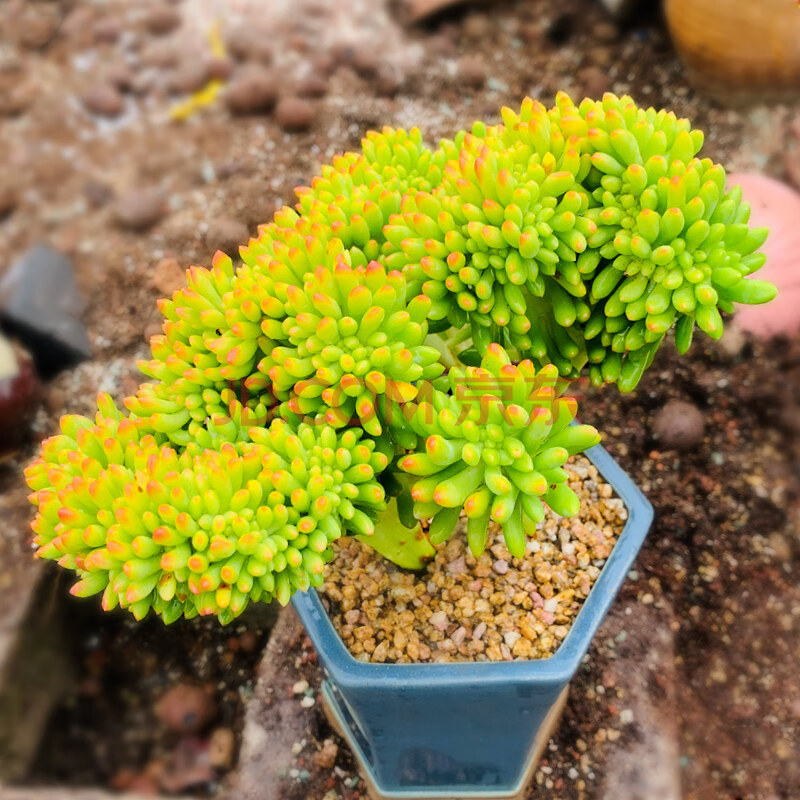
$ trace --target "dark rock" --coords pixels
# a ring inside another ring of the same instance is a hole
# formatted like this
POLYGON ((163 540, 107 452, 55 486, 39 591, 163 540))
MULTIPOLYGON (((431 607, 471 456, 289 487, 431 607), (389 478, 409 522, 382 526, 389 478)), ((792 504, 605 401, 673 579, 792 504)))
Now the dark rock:
POLYGON ((653 426, 654 434, 663 448, 670 449, 689 450, 699 445, 703 438, 705 427, 704 417, 698 408, 691 403, 682 401, 669 401, 656 415, 653 426))
POLYGON ((118 116, 124 110, 125 104, 123 97, 117 88, 109 83, 104 83, 95 85, 84 94, 82 99, 84 107, 90 112, 101 116, 112 117, 118 116))
POLYGON ((487 79, 487 74, 486 69, 481 60, 474 56, 465 56, 459 60, 457 73, 460 81, 464 86, 474 89, 479 89, 483 87, 487 79))
POLYGON ((309 102, 297 97, 287 97, 280 100, 276 109, 276 118, 278 123, 285 131, 292 132, 299 132, 308 130, 312 125, 314 118, 314 108, 309 102))
POLYGON ((229 217, 220 217, 210 221, 205 237, 206 245, 214 251, 220 250, 234 257, 238 256, 238 246, 247 244, 249 237, 249 230, 245 224, 229 217))
POLYGON ((119 197, 114 207, 114 216, 119 226, 132 231, 141 231, 150 228, 162 218, 165 212, 165 203, 163 195, 159 190, 152 188, 130 190, 119 197))
POLYGON ((234 75, 224 95, 228 109, 235 114, 247 114, 269 112, 274 108, 278 94, 277 81, 273 73, 261 67, 251 65, 234 75))
POLYGON ((29 353, 0 334, 0 456, 19 447, 26 439, 30 425, 40 404, 42 397, 41 387, 32 358, 29 353))
POLYGON ((83 308, 83 302, 78 292, 72 264, 63 254, 44 245, 37 245, 28 251, 11 267, 0 282, 0 323, 5 330, 23 343, 32 354, 40 374, 46 378, 89 357, 91 353, 86 329, 78 317, 83 308))
POLYGON ((572 35, 574 24, 573 15, 570 13, 561 13, 551 20, 546 29, 546 36, 553 44, 562 45, 566 43, 572 35))
POLYGON ((180 682, 167 691, 159 700, 156 706, 156 713, 159 719, 168 729, 181 734, 195 734, 207 727, 217 714, 212 692, 209 688, 180 682))

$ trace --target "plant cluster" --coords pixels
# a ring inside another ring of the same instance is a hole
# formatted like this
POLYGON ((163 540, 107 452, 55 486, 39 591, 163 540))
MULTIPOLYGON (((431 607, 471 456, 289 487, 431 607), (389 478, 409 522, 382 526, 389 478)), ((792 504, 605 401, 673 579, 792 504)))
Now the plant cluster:
POLYGON ((510 553, 521 556, 547 505, 562 516, 577 513, 578 499, 566 483, 565 460, 600 441, 593 427, 574 424, 578 405, 562 393, 569 381, 586 371, 593 382, 633 390, 672 327, 680 352, 688 350, 695 327, 716 338, 735 303, 767 302, 775 287, 748 277, 762 266, 765 230, 747 228, 749 209, 737 189, 726 191, 724 169, 699 155, 703 135, 669 112, 638 108, 627 96, 575 103, 561 93, 552 109, 526 98, 518 112, 503 109, 501 125, 479 124, 430 150, 417 130, 368 133, 361 152, 340 156, 299 192, 297 208, 284 208, 240 251, 241 265, 218 252, 210 269, 188 269, 186 287, 160 302, 164 334, 152 338, 152 358, 140 367, 151 380, 125 401, 127 415, 102 396, 95 421, 69 415, 26 473, 39 512, 34 524, 37 553, 79 573, 75 595, 103 594, 103 607, 124 606, 141 618, 152 608, 166 620, 214 613, 227 623, 252 600, 288 600, 293 592, 318 585, 333 539, 356 535, 402 566, 417 566, 452 533, 463 514, 471 551, 483 552, 490 522, 501 524, 510 553))

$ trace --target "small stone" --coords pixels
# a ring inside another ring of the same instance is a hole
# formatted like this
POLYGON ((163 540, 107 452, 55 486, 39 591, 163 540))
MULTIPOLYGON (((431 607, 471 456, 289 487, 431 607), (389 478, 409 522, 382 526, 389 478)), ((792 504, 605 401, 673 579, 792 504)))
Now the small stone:
POLYGON ((84 94, 82 99, 84 107, 91 113, 107 117, 114 117, 120 115, 124 109, 125 105, 124 98, 117 88, 109 83, 104 83, 95 85, 84 94))
POLYGON ((292 693, 295 695, 304 694, 309 688, 309 684, 306 680, 302 680, 295 683, 292 687, 292 693))
POLYGON ((374 77, 378 72, 381 62, 380 54, 377 50, 372 48, 358 47, 354 51, 349 61, 350 66, 354 69, 357 74, 368 79, 374 77))
POLYGON ((235 746, 235 737, 233 731, 228 728, 219 728, 213 731, 209 741, 209 763, 213 768, 221 770, 229 770, 233 765, 235 746))
POLYGON ((136 77, 132 70, 124 63, 117 63, 109 67, 105 74, 105 78, 110 85, 119 91, 123 92, 132 90, 136 83, 136 77))
POLYGON ((18 202, 18 195, 16 189, 10 185, 0 185, 0 220, 2 220, 14 211, 18 202))
POLYGON ((632 15, 636 7, 640 5, 640 0, 602 0, 603 4, 610 13, 617 19, 626 19, 632 15))
POLYGON ((747 344, 747 338, 744 332, 734 322, 725 325, 722 337, 716 343, 716 348, 717 352, 731 360, 738 358, 742 353, 747 344))
POLYGON ((507 561, 503 559, 499 559, 493 563, 493 569, 497 574, 502 575, 506 574, 509 570, 509 566, 507 561))
POLYGON ((381 97, 391 98, 395 96, 403 83, 404 77, 399 71, 387 65, 382 65, 376 77, 373 79, 372 84, 377 95, 381 97))
POLYGON ((197 57, 186 59, 180 62, 170 77, 168 83, 170 90, 177 94, 189 94, 197 91, 205 85, 210 78, 208 63, 202 58, 197 57))
POLYGON ((114 217, 120 226, 131 231, 143 231, 155 225, 164 215, 166 208, 163 194, 156 188, 141 188, 131 190, 120 196, 114 206, 114 217))
POLYGON ((661 446, 668 449, 691 450, 702 442, 705 429, 705 420, 699 409, 692 403, 681 401, 670 401, 657 413, 654 422, 654 433, 661 446))
POLYGON ((445 631, 449 623, 447 615, 444 611, 436 611, 429 619, 430 624, 438 631, 445 631))
POLYGON ((476 627, 473 632, 472 639, 476 641, 482 639, 487 629, 487 624, 484 622, 480 622, 476 627))
POLYGON ((610 43, 615 42, 619 34, 618 28, 612 22, 600 22, 594 26, 593 31, 594 39, 599 42, 610 43))
POLYGON ((316 702, 315 698, 312 696, 304 696, 300 703, 302 707, 307 709, 311 708, 315 706, 316 702))
POLYGON ((314 107, 308 102, 298 97, 287 97, 280 100, 276 109, 276 118, 279 125, 287 132, 300 132, 308 130, 312 125, 314 118, 314 107))
POLYGON ((624 709, 620 712, 619 719, 621 724, 626 725, 631 724, 634 719, 634 712, 630 709, 624 709))
POLYGON ((360 609, 351 609, 345 612, 345 620, 348 625, 357 625, 361 617, 361 613, 360 609))
POLYGON ((487 78, 487 72, 481 60, 474 56, 465 56, 459 60, 457 68, 457 74, 460 81, 465 87, 473 89, 480 89, 485 85, 487 78))
POLYGON ((446 569, 449 574, 457 577, 464 574, 467 570, 466 563, 464 556, 461 556, 448 563, 446 569))
POLYGON ((166 5, 162 5, 154 8, 149 12, 145 20, 146 28, 152 33, 156 35, 164 35, 173 31, 181 24, 181 14, 175 9, 166 5))
POLYGON ((162 69, 174 66, 179 60, 180 52, 173 44, 167 41, 155 41, 150 43, 147 47, 143 49, 139 56, 140 63, 146 66, 162 69))
POLYGON ((248 22, 228 28, 225 34, 225 40, 229 53, 238 61, 258 62, 268 65, 273 61, 274 38, 268 32, 258 29, 248 22))
POLYGON ((587 66, 578 71, 578 77, 581 84, 584 95, 591 98, 601 98, 604 93, 608 91, 610 84, 609 74, 604 70, 597 66, 587 66))
POLYGON ((231 60, 227 58, 218 56, 213 56, 206 60, 206 70, 209 78, 223 81, 227 81, 230 77, 233 71, 233 64, 231 60))
POLYGON ((111 16, 98 21, 93 25, 92 30, 94 41, 98 43, 115 43, 119 38, 121 34, 121 27, 119 21, 111 16))
POLYGON ((256 632, 251 630, 245 630, 239 637, 239 645, 241 650, 246 653, 255 653, 259 646, 259 638, 260 638, 256 632))
POLYGON ((106 205, 113 197, 113 190, 106 184, 98 180, 90 178, 85 181, 82 189, 83 195, 91 208, 100 208, 106 205))
POLYGON ((164 258, 157 263, 151 275, 151 285, 164 297, 171 298, 175 291, 182 288, 186 285, 186 278, 185 271, 175 258, 164 258))
POLYGON ((255 65, 251 65, 234 74, 224 96, 227 107, 233 114, 248 114, 268 112, 274 108, 278 96, 277 83, 273 73, 266 69, 255 65))
POLYGON ((320 98, 327 94, 328 90, 328 84, 326 80, 317 76, 312 75, 296 83, 295 91, 298 97, 307 98, 320 98))
POLYGON ((453 632, 450 638, 453 643, 458 647, 465 641, 467 631, 462 625, 453 632))
POLYGON ((223 216, 213 219, 209 224, 205 237, 206 245, 213 251, 220 250, 230 255, 238 256, 238 246, 247 245, 249 238, 249 231, 245 224, 235 219, 223 216))
POLYGON ((339 747, 332 739, 326 739, 321 749, 315 754, 314 759, 315 765, 321 769, 332 769, 337 759, 339 747))
POLYGON ((217 711, 211 692, 206 688, 191 684, 179 683, 163 694, 156 705, 156 713, 161 722, 172 731, 183 734, 195 734, 203 730, 216 715, 217 711))
POLYGON ((466 37, 476 41, 484 41, 492 32, 492 23, 488 15, 481 13, 473 13, 466 18, 463 24, 463 32, 466 37))

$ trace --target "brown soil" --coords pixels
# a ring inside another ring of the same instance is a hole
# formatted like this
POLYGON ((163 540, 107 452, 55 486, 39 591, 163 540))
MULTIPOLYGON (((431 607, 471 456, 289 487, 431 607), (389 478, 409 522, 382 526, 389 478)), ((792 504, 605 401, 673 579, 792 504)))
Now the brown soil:
POLYGON ((252 609, 227 629, 208 619, 183 620, 167 627, 153 617, 139 624, 127 613, 103 614, 93 602, 67 599, 68 581, 60 574, 46 585, 46 602, 62 605, 58 620, 76 681, 55 710, 30 770, 29 782, 36 785, 73 786, 105 785, 118 790, 161 791, 207 795, 215 793, 219 781, 234 761, 215 769, 209 761, 211 742, 216 730, 216 741, 230 736, 239 741, 243 700, 251 690, 254 672, 274 616, 269 608, 252 609), (178 698, 170 704, 170 717, 158 713, 159 701, 175 686, 199 687, 206 699, 195 703, 178 698), (186 728, 168 721, 187 717, 186 728))
POLYGON ((546 658, 556 652, 585 601, 628 517, 624 506, 588 460, 579 456, 568 464, 569 486, 581 500, 581 511, 573 518, 562 518, 550 510, 529 543, 524 558, 513 558, 506 546, 500 526, 490 525, 487 548, 478 558, 468 550, 462 523, 423 572, 416 574, 396 569, 367 545, 354 540, 341 540, 334 545, 336 556, 326 569, 322 593, 335 627, 351 653, 359 660, 371 662, 418 662, 493 661, 546 658))

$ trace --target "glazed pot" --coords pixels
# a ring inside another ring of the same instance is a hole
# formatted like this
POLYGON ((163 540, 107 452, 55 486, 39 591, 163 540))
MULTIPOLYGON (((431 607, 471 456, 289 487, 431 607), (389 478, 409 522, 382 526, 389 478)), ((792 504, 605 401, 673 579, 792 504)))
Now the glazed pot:
POLYGON ((326 672, 321 695, 330 720, 354 752, 373 795, 385 798, 514 798, 522 793, 559 717, 570 682, 634 560, 653 519, 653 508, 604 448, 598 446, 585 453, 628 508, 628 521, 573 625, 553 657, 531 661, 418 664, 379 664, 359 662, 349 653, 334 628, 316 592, 298 593, 292 600, 326 672))
POLYGON ((666 18, 676 49, 687 67, 690 77, 699 90, 710 93, 725 103, 762 102, 800 96, 800 8, 794 0, 665 0, 666 18))

